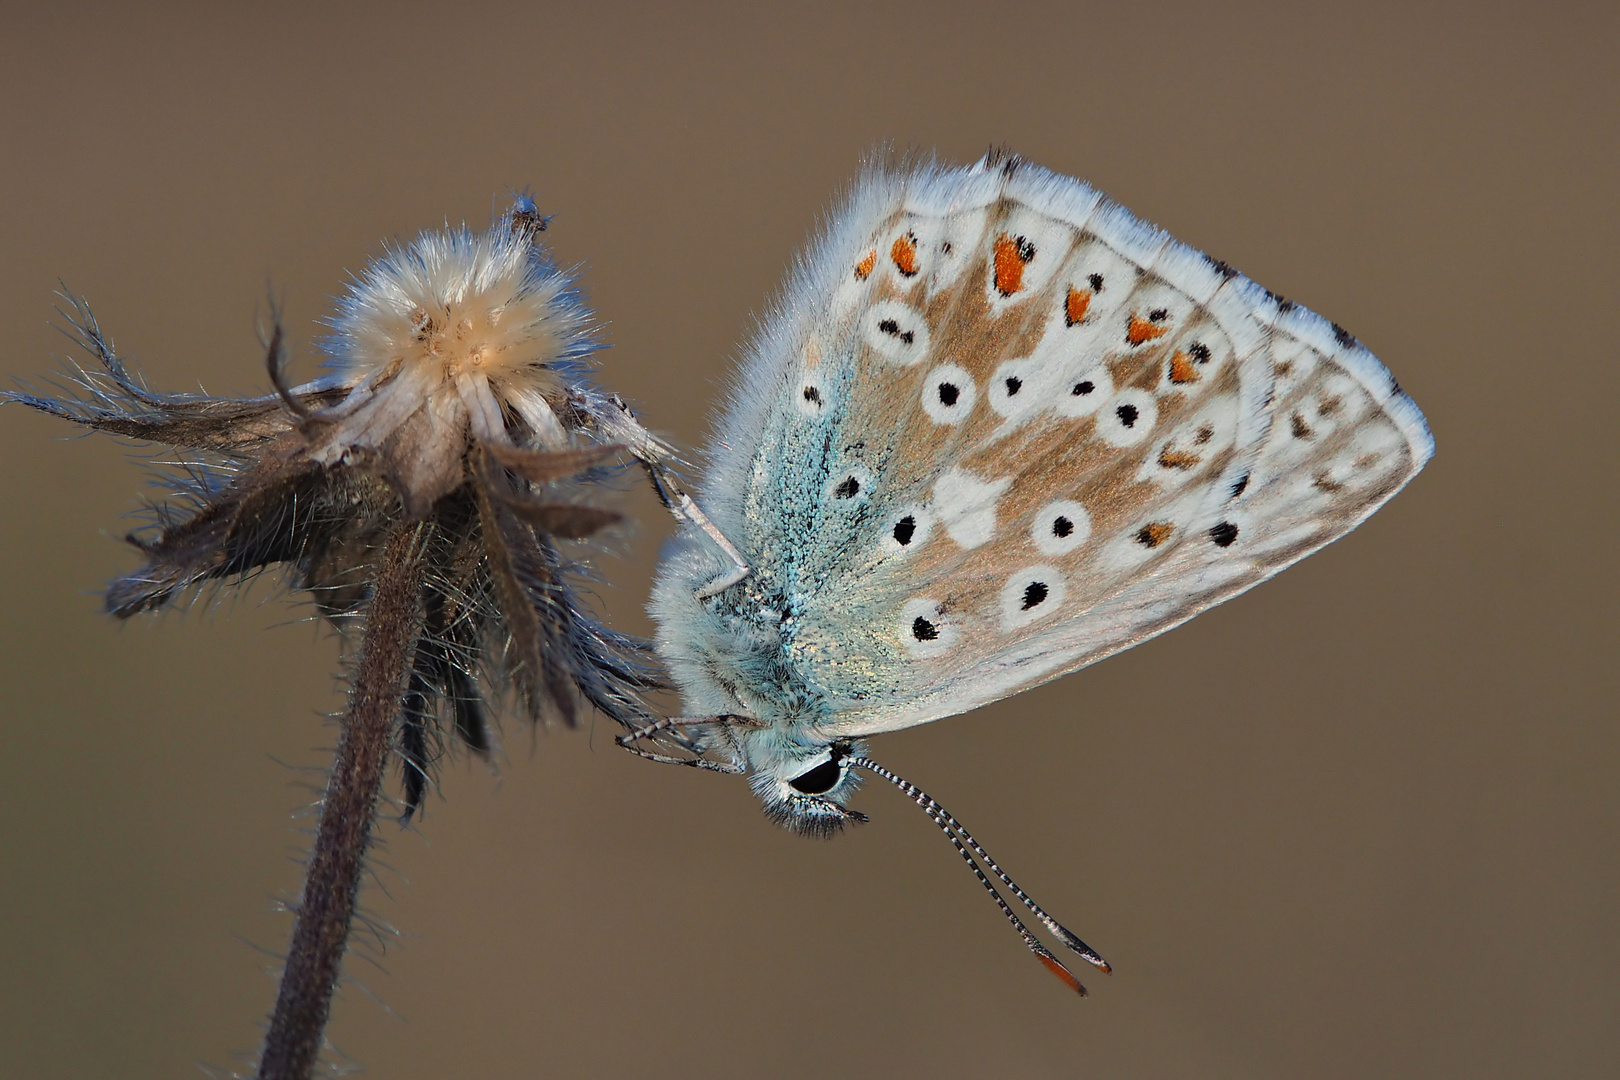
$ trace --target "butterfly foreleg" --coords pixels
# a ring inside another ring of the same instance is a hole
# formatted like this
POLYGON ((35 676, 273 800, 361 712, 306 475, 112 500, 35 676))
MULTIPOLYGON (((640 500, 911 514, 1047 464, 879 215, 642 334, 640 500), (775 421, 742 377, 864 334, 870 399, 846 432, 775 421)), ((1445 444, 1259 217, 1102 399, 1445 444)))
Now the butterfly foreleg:
POLYGON ((621 747, 643 758, 661 763, 677 764, 739 776, 746 771, 737 761, 721 762, 703 757, 694 749, 694 757, 684 758, 660 753, 634 745, 639 741, 670 733, 680 734, 683 728, 716 727, 735 748, 734 726, 754 727, 762 726, 758 720, 737 715, 716 715, 718 716, 666 717, 616 737, 616 743, 621 747))
POLYGON ((742 766, 733 762, 722 762, 700 757, 682 758, 650 751, 624 742, 622 736, 618 742, 623 748, 642 758, 659 763, 682 765, 732 775, 741 775, 746 771, 742 766))
POLYGON ((752 570, 736 546, 713 524, 682 487, 670 461, 673 453, 638 421, 624 402, 615 394, 609 399, 610 407, 597 413, 598 425, 613 442, 623 444, 643 466, 655 491, 664 505, 678 521, 695 526, 710 538, 732 564, 732 568, 696 591, 697 598, 704 599, 716 595, 746 579, 752 570))

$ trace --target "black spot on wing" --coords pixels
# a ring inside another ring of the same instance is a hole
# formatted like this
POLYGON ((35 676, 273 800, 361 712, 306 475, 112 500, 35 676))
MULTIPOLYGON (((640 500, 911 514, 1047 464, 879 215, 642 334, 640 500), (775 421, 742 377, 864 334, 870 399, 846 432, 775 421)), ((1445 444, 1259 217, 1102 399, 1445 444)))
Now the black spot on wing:
POLYGON ((915 335, 909 330, 902 332, 898 321, 894 319, 883 319, 877 324, 880 332, 896 338, 905 344, 913 344, 915 335))

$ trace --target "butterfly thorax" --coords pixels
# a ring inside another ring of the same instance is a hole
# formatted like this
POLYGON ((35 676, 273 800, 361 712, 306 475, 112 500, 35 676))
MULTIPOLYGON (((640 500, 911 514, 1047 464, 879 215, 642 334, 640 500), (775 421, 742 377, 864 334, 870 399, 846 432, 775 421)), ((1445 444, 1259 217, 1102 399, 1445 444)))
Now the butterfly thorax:
POLYGON ((807 595, 780 587, 780 575, 761 574, 715 598, 699 599, 695 593, 724 568, 699 537, 688 535, 677 541, 678 551, 667 560, 654 595, 654 608, 662 614, 658 646, 683 692, 683 712, 690 716, 738 716, 745 720, 699 731, 701 748, 746 769, 769 817, 790 829, 812 835, 829 835, 859 816, 842 808, 858 784, 843 760, 862 752, 859 744, 826 734, 822 724, 836 716, 842 704, 814 680, 814 656, 821 651, 826 631, 806 615, 807 595))

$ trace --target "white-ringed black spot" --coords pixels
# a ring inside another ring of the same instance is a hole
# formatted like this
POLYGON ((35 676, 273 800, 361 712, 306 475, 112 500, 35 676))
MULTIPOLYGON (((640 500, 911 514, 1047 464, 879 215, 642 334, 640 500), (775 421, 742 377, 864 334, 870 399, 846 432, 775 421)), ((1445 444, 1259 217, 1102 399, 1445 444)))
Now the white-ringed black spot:
POLYGON ((1001 626, 1003 631, 1012 631, 1045 618, 1051 618, 1061 609, 1067 595, 1067 586, 1062 573, 1055 567, 1048 565, 1031 565, 1023 568, 1006 579, 1000 593, 1001 626))
POLYGON ((859 479, 853 475, 849 475, 834 488, 834 496, 841 499, 853 498, 860 493, 861 487, 859 479))
POLYGON ((898 321, 894 319, 883 319, 878 324, 878 329, 885 334, 895 337, 905 344, 912 344, 914 340, 914 335, 912 331, 902 332, 898 321))
POLYGON ((820 391, 817 387, 808 385, 803 388, 803 399, 810 404, 817 406, 821 405, 823 401, 820 391))
POLYGON ((1006 392, 1009 398, 1016 395, 1020 390, 1022 386, 1022 379, 1015 377, 1009 377, 1004 380, 1006 392))
POLYGON ((911 544, 915 535, 917 524, 915 516, 908 514, 895 523, 892 534, 895 542, 903 547, 911 544))
POLYGON ((1035 514, 1030 527, 1030 539, 1037 550, 1047 555, 1065 555, 1086 543, 1091 533, 1091 519, 1081 503, 1069 499, 1060 499, 1049 503, 1035 514))
POLYGON ((939 424, 958 424, 966 420, 974 408, 978 394, 976 385, 970 373, 956 364, 943 364, 933 369, 927 377, 922 392, 921 406, 933 422, 939 424))
POLYGON ((1212 527, 1209 532, 1212 541, 1218 546, 1224 548, 1230 546, 1238 536, 1239 530, 1235 524, 1229 521, 1223 521, 1212 527))
POLYGON ((1088 396, 1094 392, 1095 388, 1095 383, 1088 379, 1075 382, 1071 390, 1071 396, 1080 397, 1088 396))
MULTIPOLYGON (((1127 387, 1108 395, 1107 374, 1099 374, 1099 396, 1091 400, 1091 408, 1098 411, 1096 433, 1102 440, 1116 447, 1135 446, 1151 438, 1158 419, 1158 408, 1153 395, 1137 387, 1127 387)), ((1080 403, 1070 398, 1071 408, 1080 403)))
POLYGON ((957 643, 961 627, 943 610, 941 603, 931 598, 917 597, 908 601, 902 606, 895 629, 899 642, 909 656, 916 659, 924 659, 948 655, 957 643))
POLYGON ((897 300, 880 300, 872 305, 861 317, 861 334, 867 346, 883 359, 900 367, 907 367, 919 362, 927 355, 930 335, 927 323, 920 312, 897 300))

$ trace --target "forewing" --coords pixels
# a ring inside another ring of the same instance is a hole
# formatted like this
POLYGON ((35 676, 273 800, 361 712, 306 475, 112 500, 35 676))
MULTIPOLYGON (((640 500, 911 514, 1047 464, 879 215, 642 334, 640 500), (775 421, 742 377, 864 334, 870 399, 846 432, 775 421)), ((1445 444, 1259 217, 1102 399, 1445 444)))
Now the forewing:
POLYGON ((745 494, 723 525, 752 560, 761 588, 785 598, 787 660, 808 694, 822 702, 822 735, 864 735, 948 716, 1059 676, 1161 632, 1255 584, 1352 528, 1413 476, 1433 450, 1422 416, 1373 357, 1337 328, 1143 223, 1080 183, 1016 161, 986 161, 966 170, 869 176, 812 265, 822 279, 790 298, 796 319, 775 331, 779 367, 757 388, 760 441, 732 456, 731 477, 745 494))

